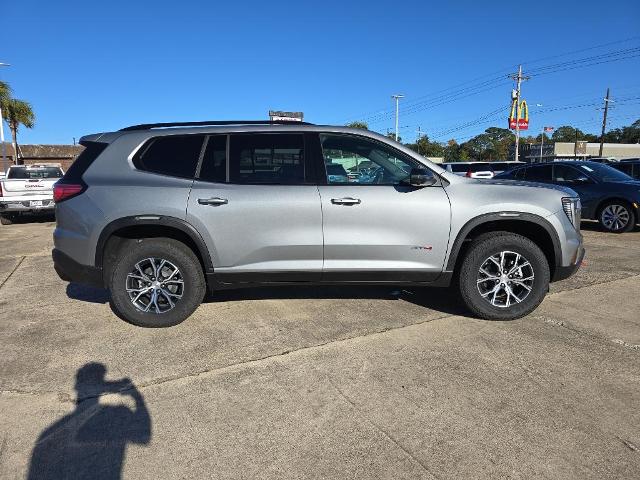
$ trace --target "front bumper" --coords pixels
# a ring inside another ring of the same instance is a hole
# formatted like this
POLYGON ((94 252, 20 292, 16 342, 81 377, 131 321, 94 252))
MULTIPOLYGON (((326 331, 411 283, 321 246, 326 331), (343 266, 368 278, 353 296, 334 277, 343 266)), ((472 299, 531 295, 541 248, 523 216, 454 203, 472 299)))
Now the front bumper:
POLYGON ((5 200, 0 202, 0 213, 17 213, 32 212, 53 211, 55 207, 55 204, 53 200, 5 200))
POLYGON ((80 264, 67 255, 57 249, 52 249, 52 255, 55 271, 61 279, 68 282, 75 282, 101 288, 104 287, 102 269, 100 268, 80 264))
POLYGON ((567 266, 556 266, 554 274, 552 281, 557 281, 566 279, 575 274, 581 265, 584 258, 586 252, 582 243, 576 253, 576 259, 571 265, 567 266))

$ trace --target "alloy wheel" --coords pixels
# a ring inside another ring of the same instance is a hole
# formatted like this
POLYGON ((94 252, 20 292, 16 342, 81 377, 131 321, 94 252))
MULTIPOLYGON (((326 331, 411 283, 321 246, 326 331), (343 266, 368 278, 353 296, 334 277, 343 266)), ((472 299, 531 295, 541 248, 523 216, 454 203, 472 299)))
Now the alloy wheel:
POLYGON ((494 307, 507 308, 514 304, 523 302, 531 293, 535 277, 532 265, 525 257, 518 253, 510 251, 502 251, 487 258, 480 266, 477 277, 477 288, 481 296, 494 307))
POLYGON ((611 204, 604 208, 601 215, 601 220, 604 226, 609 230, 615 231, 624 229, 628 224, 630 217, 629 211, 623 205, 611 204))
POLYGON ((132 271, 127 275, 125 288, 133 305, 139 310, 146 313, 162 314, 172 310, 184 294, 184 280, 180 271, 177 266, 165 259, 159 258, 146 258, 136 263, 132 271))

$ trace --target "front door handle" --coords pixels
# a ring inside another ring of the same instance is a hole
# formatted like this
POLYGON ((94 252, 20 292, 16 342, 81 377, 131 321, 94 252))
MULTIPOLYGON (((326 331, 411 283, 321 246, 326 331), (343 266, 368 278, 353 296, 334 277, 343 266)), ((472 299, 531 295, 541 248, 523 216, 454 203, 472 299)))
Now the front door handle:
POLYGON ((333 204, 346 205, 356 205, 361 203, 361 200, 356 198, 348 197, 344 197, 346 198, 332 198, 331 201, 333 204))
POLYGON ((198 199, 198 203, 202 205, 207 205, 216 206, 228 204, 228 199, 224 198, 216 197, 212 197, 214 198, 200 198, 198 199))

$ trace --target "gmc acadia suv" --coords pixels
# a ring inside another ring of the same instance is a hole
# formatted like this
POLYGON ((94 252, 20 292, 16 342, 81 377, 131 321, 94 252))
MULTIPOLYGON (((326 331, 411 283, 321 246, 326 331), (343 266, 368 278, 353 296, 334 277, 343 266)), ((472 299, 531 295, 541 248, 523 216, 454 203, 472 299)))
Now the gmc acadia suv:
POLYGON ((578 269, 584 254, 579 226, 581 205, 577 195, 569 188, 521 182, 467 179, 450 173, 396 142, 370 131, 297 122, 229 121, 137 125, 115 132, 84 136, 81 140, 86 149, 54 188, 57 224, 54 234, 53 261, 61 279, 109 288, 113 312, 132 323, 144 327, 165 327, 181 323, 198 307, 207 291, 256 285, 353 284, 382 284, 436 286, 457 285, 461 301, 478 317, 489 319, 512 319, 528 314, 542 302, 551 281, 567 278, 578 269), (332 175, 335 170, 362 172, 358 175, 332 175))

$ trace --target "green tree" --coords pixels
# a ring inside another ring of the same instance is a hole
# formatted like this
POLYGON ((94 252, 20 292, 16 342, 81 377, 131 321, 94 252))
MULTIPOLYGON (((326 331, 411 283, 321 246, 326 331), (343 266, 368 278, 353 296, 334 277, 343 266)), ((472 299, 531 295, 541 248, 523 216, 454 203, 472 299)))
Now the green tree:
MULTIPOLYGON (((393 132, 388 132, 385 136, 391 139, 395 140, 395 133, 393 132)), ((397 141, 401 143, 402 141, 402 139, 399 135, 397 141)))
POLYGON ((4 102, 10 98, 11 94, 11 89, 9 85, 5 82, 0 81, 0 102, 4 102))
POLYGON ((33 128, 35 121, 35 115, 30 104, 28 102, 12 98, 8 98, 3 101, 2 108, 3 117, 9 126, 12 134, 13 146, 15 154, 16 164, 22 164, 23 162, 18 157, 18 148, 17 135, 20 126, 24 126, 27 128, 33 128))
POLYGON ((416 143, 405 145, 415 151, 421 155, 427 157, 443 157, 445 149, 444 146, 437 142, 433 142, 429 141, 428 136, 424 135, 418 139, 416 143))
POLYGON ((598 141, 599 137, 595 135, 591 134, 586 134, 579 129, 569 126, 561 126, 553 133, 551 139, 555 142, 568 142, 572 143, 578 140, 582 140, 590 142, 598 141))
POLYGON ((346 127, 355 128, 361 129, 368 130, 368 125, 366 122, 362 121, 353 121, 355 122, 351 122, 345 125, 346 127))

